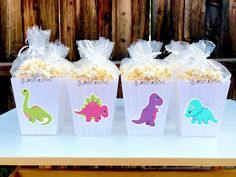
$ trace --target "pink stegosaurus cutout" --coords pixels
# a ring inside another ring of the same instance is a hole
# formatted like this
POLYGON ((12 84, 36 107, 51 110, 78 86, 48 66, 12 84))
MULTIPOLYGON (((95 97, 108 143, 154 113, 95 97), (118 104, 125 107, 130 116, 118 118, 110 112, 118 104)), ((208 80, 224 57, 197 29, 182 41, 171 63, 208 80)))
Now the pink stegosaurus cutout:
POLYGON ((91 94, 91 96, 86 98, 84 103, 80 110, 77 110, 79 109, 72 111, 77 115, 79 115, 86 118, 86 122, 90 122, 93 118, 95 121, 95 122, 99 122, 103 116, 103 118, 107 118, 109 115, 108 107, 105 105, 103 105, 100 98, 95 96, 95 94, 91 94))

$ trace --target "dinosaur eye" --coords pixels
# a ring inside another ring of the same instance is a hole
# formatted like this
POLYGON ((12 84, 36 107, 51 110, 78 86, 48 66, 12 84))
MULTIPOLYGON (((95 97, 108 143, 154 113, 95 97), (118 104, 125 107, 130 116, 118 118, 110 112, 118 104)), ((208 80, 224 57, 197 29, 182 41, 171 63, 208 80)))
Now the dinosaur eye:
POLYGON ((191 111, 188 112, 191 113, 191 111))
POLYGON ((160 97, 156 97, 157 101, 159 98, 160 97))
POLYGON ((26 90, 23 91, 26 92, 26 90))
POLYGON ((106 110, 104 110, 104 113, 106 113, 106 110))

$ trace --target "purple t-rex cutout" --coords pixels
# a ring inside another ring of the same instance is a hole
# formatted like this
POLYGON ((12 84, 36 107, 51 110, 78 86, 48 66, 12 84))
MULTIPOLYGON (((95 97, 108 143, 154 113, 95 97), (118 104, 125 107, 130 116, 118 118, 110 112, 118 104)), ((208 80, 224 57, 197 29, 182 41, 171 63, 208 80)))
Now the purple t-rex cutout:
POLYGON ((163 104, 163 100, 158 94, 154 93, 152 93, 149 98, 149 102, 148 104, 142 111, 140 119, 136 120, 131 120, 136 124, 141 124, 145 122, 147 126, 148 125, 151 126, 155 126, 155 122, 154 121, 156 117, 156 113, 159 111, 157 107, 155 106, 159 106, 163 104))

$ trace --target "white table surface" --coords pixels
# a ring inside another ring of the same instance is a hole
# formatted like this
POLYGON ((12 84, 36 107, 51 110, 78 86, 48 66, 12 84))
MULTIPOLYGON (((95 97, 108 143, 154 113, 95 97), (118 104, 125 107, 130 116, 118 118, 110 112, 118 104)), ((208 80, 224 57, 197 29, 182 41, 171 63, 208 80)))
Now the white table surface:
POLYGON ((164 136, 156 137, 138 137, 126 135, 125 118, 123 107, 123 100, 117 100, 117 102, 112 137, 75 137, 73 130, 72 120, 67 120, 62 129, 57 136, 21 136, 15 108, 12 110, 0 116, 0 165, 149 165, 178 166, 236 166, 236 102, 231 100, 227 100, 224 116, 224 121, 222 126, 220 135, 216 138, 207 138, 185 137, 180 137, 175 129, 175 122, 168 121, 164 136))

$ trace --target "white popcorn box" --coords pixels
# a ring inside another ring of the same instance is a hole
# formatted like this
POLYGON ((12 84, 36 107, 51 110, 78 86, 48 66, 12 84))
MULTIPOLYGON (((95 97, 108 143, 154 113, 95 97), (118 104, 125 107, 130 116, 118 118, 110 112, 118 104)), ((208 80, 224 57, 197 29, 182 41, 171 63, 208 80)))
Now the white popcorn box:
POLYGON ((63 79, 29 79, 11 78, 11 81, 15 100, 18 118, 20 126, 21 132, 24 135, 56 135, 60 127, 59 125, 61 121, 62 117, 62 111, 60 107, 62 99, 60 95, 64 95, 62 87, 63 83, 63 79))
POLYGON ((154 136, 163 135, 165 127, 168 108, 172 89, 173 81, 171 80, 164 82, 153 82, 141 83, 133 81, 128 81, 122 78, 122 86, 124 101, 125 113, 126 119, 126 123, 128 135, 154 136))
POLYGON ((59 127, 62 127, 64 121, 66 121, 68 119, 72 119, 71 109, 70 104, 68 92, 67 87, 67 79, 63 79, 63 81, 61 85, 61 90, 60 99, 59 103, 60 102, 59 106, 60 116, 61 118, 59 120, 59 127))
POLYGON ((172 91, 169 104, 167 116, 167 120, 174 121, 176 121, 176 112, 178 112, 178 109, 176 105, 178 104, 178 92, 177 81, 175 80, 174 79, 173 84, 172 91))
POLYGON ((71 110, 73 121, 75 133, 76 136, 111 136, 112 124, 114 115, 116 99, 117 94, 118 80, 106 81, 96 81, 83 83, 79 81, 73 80, 67 80, 67 87, 70 100, 71 110))
POLYGON ((230 84, 230 78, 221 82, 213 83, 192 83, 185 81, 178 81, 177 84, 179 94, 178 95, 178 100, 177 107, 179 111, 176 112, 176 119, 178 119, 178 128, 182 136, 186 136, 209 137, 215 137, 219 134, 220 126, 223 120, 223 114, 226 100, 230 84))

